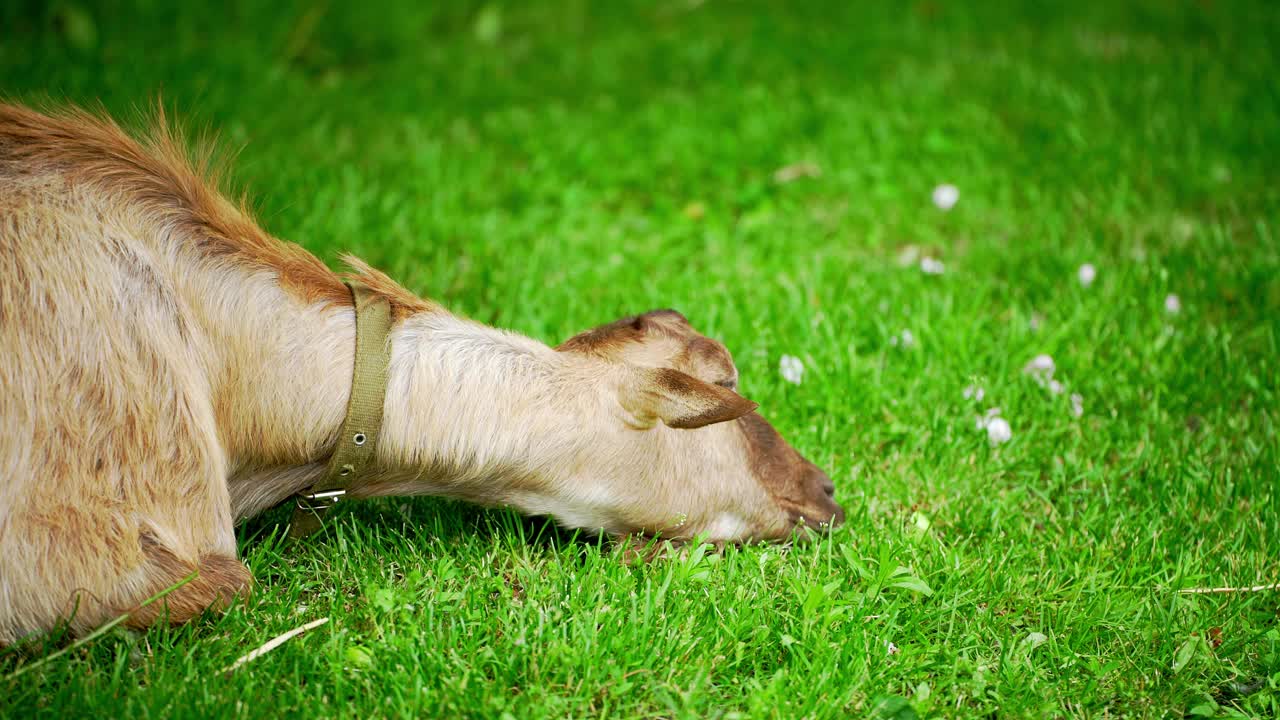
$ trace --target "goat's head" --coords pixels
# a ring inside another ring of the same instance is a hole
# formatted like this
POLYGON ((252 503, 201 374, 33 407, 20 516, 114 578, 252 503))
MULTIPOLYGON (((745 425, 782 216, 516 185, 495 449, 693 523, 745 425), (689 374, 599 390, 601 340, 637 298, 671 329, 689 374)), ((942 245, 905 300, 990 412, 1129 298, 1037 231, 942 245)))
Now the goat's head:
POLYGON ((700 534, 714 541, 742 541, 785 538, 801 527, 828 528, 843 521, 845 511, 833 500, 834 486, 826 474, 792 448, 756 410, 756 404, 737 394, 738 371, 724 344, 698 333, 678 311, 659 310, 609 323, 573 337, 556 348, 577 363, 601 390, 602 426, 591 433, 600 450, 585 461, 581 472, 610 476, 613 494, 619 495, 610 532, 660 533, 665 537, 689 538, 700 534))

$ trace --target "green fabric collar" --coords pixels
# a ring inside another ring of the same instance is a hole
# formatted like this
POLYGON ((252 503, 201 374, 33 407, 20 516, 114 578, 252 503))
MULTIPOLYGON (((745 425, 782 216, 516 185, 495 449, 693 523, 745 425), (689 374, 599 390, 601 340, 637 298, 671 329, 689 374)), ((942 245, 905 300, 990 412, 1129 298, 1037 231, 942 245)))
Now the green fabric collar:
POLYGON ((347 284, 353 295, 356 323, 356 343, 351 395, 335 451, 329 462, 325 475, 308 491, 298 495, 289 536, 296 538, 311 534, 323 526, 323 514, 341 499, 355 480, 363 475, 373 461, 381 429, 390 355, 391 312, 388 300, 361 283, 353 281, 347 284))

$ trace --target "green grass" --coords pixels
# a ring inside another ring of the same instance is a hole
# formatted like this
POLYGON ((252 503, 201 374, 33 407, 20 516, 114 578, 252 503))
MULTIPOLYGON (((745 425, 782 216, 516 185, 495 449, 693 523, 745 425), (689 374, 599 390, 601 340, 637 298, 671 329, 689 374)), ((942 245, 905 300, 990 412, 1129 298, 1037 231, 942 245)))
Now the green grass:
POLYGON ((140 717, 341 716, 688 717, 1148 717, 1280 713, 1280 591, 1184 596, 1178 588, 1280 582, 1280 412, 1280 9, 1264 2, 943 3, 633 2, 316 4, 290 1, 200 8, 189 3, 9 4, 0 10, 0 88, 9 98, 97 101, 124 117, 160 96, 183 117, 241 148, 234 180, 250 192, 265 227, 330 259, 348 249, 459 312, 551 342, 629 312, 675 306, 735 352, 744 388, 793 444, 832 474, 849 521, 827 540, 791 549, 753 547, 627 567, 609 545, 506 513, 429 500, 367 502, 338 514, 336 532, 294 547, 275 538, 278 510, 243 527, 241 549, 258 585, 248 604, 177 629, 111 633, 8 679, 68 641, 56 639, 0 658, 0 715, 140 717), (332 620, 226 677, 218 670, 272 637, 321 616, 332 620), (1054 397, 1020 371, 1034 354, 1051 353, 1068 393, 1054 397), (973 417, 995 404, 1012 425, 1012 442, 992 448, 973 417), (906 245, 945 261, 940 277, 898 263, 906 245), (941 181, 960 187, 959 205, 944 214, 928 198, 941 181), (783 353, 804 359, 804 384, 784 383, 777 368, 783 353), (806 161, 822 174, 779 184, 776 169, 806 161), (1098 281, 1082 288, 1075 269, 1095 263, 1098 281), (975 382, 987 391, 981 405, 961 394, 975 382), (912 349, 890 342, 904 328, 918 340, 912 349), (1181 314, 1164 312, 1166 294, 1181 296, 1181 314), (1083 396, 1084 416, 1071 416, 1069 393, 1083 396))

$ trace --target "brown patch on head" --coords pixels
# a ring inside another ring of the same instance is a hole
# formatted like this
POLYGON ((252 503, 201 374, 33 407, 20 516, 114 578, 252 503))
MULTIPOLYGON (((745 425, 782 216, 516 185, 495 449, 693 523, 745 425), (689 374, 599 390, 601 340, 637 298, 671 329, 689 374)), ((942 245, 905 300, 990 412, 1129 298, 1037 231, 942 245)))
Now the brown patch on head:
POLYGON ((574 336, 557 347, 558 351, 583 353, 613 358, 629 344, 643 341, 651 335, 673 336, 682 334, 685 329, 693 331, 686 318, 675 310, 653 310, 641 315, 625 317, 597 327, 574 336))
POLYGON ((264 232, 253 219, 244 202, 231 203, 217 189, 223 168, 215 159, 210 142, 189 151, 179 130, 167 121, 162 106, 157 106, 150 129, 139 142, 105 116, 75 108, 46 114, 15 105, 0 103, 0 176, 37 176, 47 173, 58 173, 72 183, 91 185, 147 212, 154 220, 167 224, 191 240, 192 248, 206 257, 274 271, 283 287, 306 300, 351 305, 350 294, 338 276, 313 255, 297 245, 278 240, 264 232))
POLYGON ((844 511, 833 499, 834 485, 826 474, 792 448, 768 422, 756 412, 739 417, 738 424, 748 450, 751 472, 792 520, 816 528, 840 524, 844 519, 844 511))
POLYGON ((737 387, 738 373, 731 355, 722 343, 699 333, 682 314, 674 310, 666 309, 623 318, 574 336, 557 347, 558 351, 588 355, 612 361, 625 362, 646 367, 669 367, 710 383, 733 390, 737 387))

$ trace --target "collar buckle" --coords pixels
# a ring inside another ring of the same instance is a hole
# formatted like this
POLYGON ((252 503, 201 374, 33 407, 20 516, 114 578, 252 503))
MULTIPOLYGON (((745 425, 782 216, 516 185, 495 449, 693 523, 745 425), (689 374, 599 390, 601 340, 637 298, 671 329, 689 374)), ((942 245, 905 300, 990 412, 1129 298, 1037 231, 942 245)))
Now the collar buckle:
POLYGON ((297 495, 296 505, 300 510, 313 512, 327 510, 339 502, 346 494, 346 489, 336 489, 325 491, 297 495))

